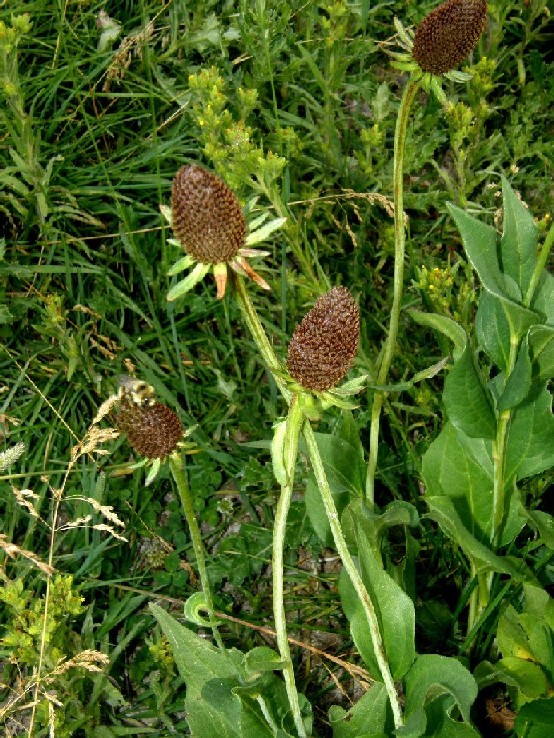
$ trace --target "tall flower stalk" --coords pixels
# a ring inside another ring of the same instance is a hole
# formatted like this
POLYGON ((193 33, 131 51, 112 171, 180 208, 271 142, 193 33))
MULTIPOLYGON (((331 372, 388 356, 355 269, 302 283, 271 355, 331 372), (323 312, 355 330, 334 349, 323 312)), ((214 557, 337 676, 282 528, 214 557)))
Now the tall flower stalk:
MULTIPOLYGON (((155 399, 153 388, 143 382, 127 377, 121 377, 120 407, 116 420, 117 427, 125 434, 130 445, 143 458, 142 465, 149 464, 156 474, 162 462, 167 459, 176 485, 190 534, 197 565, 209 623, 216 643, 224 651, 224 645, 215 620, 212 594, 206 566, 204 547, 194 509, 194 504, 186 474, 184 458, 180 450, 181 442, 185 435, 180 420, 173 410, 155 399)), ((154 477, 150 474, 148 478, 150 482, 154 477)))
MULTIPOLYGON (((403 292, 405 248, 405 231, 403 201, 403 182, 405 145, 409 115, 412 106, 420 86, 420 80, 412 77, 405 88, 397 118, 394 143, 394 221, 395 247, 393 289, 393 300, 391 308, 388 332, 377 372, 377 384, 385 385, 396 347, 403 292)), ((381 412, 385 393, 377 391, 374 396, 371 415, 370 438, 366 485, 366 500, 371 508, 374 504, 374 490, 378 456, 378 447, 381 412)))
MULTIPOLYGON (((284 545, 286 520, 297 453, 298 431, 302 429, 312 467, 320 490, 336 548, 354 587, 366 616, 369 630, 381 675, 390 701, 396 728, 403 724, 402 710, 388 661, 374 603, 349 552, 316 441, 305 408, 313 409, 312 393, 332 403, 334 387, 341 381, 351 364, 357 350, 359 334, 359 312, 347 289, 337 287, 321 297, 294 332, 287 354, 287 369, 293 380, 295 393, 291 395, 290 384, 283 379, 283 370, 261 324, 240 277, 236 281, 239 304, 259 350, 280 387, 285 389, 284 395, 290 405, 285 435, 279 452, 274 452, 274 464, 282 476, 282 491, 277 510, 273 549, 274 577, 274 609, 280 654, 288 669, 290 658, 284 613, 282 578, 282 549, 284 545), (281 463, 275 464, 275 456, 280 457, 281 463)), ((285 678, 289 690, 294 681, 285 671, 285 678)), ((293 712, 296 695, 291 693, 289 699, 293 712)))
MULTIPOLYGON (((402 27, 398 26, 402 44, 410 54, 396 54, 400 68, 412 71, 399 107, 394 140, 394 172, 393 176, 395 252, 394 262, 393 295, 388 331, 378 365, 376 381, 378 385, 385 385, 396 347, 403 292, 405 249, 405 232, 403 200, 404 157, 408 118, 417 93, 425 81, 424 73, 435 75, 445 75, 457 81, 464 79, 463 75, 456 74, 453 70, 468 57, 477 44, 485 28, 487 16, 487 5, 485 0, 447 0, 425 16, 416 30, 413 40, 402 27)), ((377 390, 373 399, 370 427, 370 444, 366 480, 366 500, 370 508, 374 506, 381 410, 385 395, 377 390)), ((432 77, 428 86, 441 100, 445 97, 437 80, 432 77)))
POLYGON ((294 396, 291 401, 285 427, 282 451, 282 459, 281 492, 276 509, 273 533, 272 562, 273 608, 277 644, 283 664, 282 669, 289 702, 299 738, 306 738, 306 733, 302 719, 288 639, 284 598, 284 551, 286 539, 286 526, 294 485, 295 469, 298 451, 298 440, 305 419, 298 401, 298 396, 294 396))

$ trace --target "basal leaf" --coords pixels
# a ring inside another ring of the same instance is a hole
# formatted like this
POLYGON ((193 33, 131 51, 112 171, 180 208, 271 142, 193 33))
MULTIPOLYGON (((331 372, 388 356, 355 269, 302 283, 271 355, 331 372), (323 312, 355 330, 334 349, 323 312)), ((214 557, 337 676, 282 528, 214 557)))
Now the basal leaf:
MULTIPOLYGON (((394 678, 399 679, 407 672, 415 657, 415 615, 413 602, 392 578, 383 569, 364 533, 363 526, 357 526, 355 521, 350 522, 356 534, 359 560, 364 583, 374 604, 379 622, 386 655, 394 678)), ((339 587, 345 612, 349 620, 353 638, 373 677, 380 680, 380 674, 375 657, 365 613, 349 578, 343 569, 339 583, 339 587)))
MULTIPOLYGON (((232 661, 203 639, 178 622, 157 605, 150 603, 150 608, 171 645, 175 662, 180 673, 185 681, 187 689, 186 705, 187 709, 187 721, 193 735, 197 738, 212 738, 216 735, 226 738, 242 738, 240 731, 240 724, 242 708, 240 700, 231 693, 231 688, 240 684, 237 670, 232 661), (209 699, 214 683, 221 692, 214 703, 209 699), (203 694, 205 688, 208 696, 203 694)), ((267 735, 260 732, 260 736, 267 735)))
POLYGON ((500 573, 509 574, 518 581, 522 581, 526 577, 525 573, 518 570, 506 557, 502 557, 496 554, 486 545, 477 539, 464 525, 454 505, 455 498, 427 495, 426 501, 430 511, 429 516, 439 524, 446 534, 460 546, 466 555, 474 564, 478 572, 495 571, 500 573))
POLYGON ((477 696, 478 688, 475 680, 468 670, 456 659, 433 654, 422 654, 417 657, 405 678, 405 690, 406 696, 405 715, 407 719, 414 713, 418 713, 428 704, 441 695, 446 694, 452 695, 465 722, 470 723, 470 708, 477 696))
POLYGON ((539 699, 527 703, 522 706, 518 713, 515 724, 516 731, 518 736, 524 736, 527 738, 551 738, 554 731, 554 697, 539 699))
POLYGON ((523 296, 527 293, 532 275, 537 262, 538 229, 531 214, 516 195, 506 178, 502 176, 503 207, 504 213, 503 232, 500 245, 500 260, 501 270, 516 282, 523 296))
POLYGON ((177 668, 187 684, 187 691, 193 696, 198 697, 205 683, 214 678, 224 679, 237 677, 237 670, 230 660, 223 654, 205 640, 186 627, 182 625, 164 610, 155 604, 149 604, 150 610, 156 618, 164 634, 170 643, 177 668))
POLYGON ((329 711, 329 719, 333 732, 333 738, 359 738, 359 736, 369 736, 388 735, 388 731, 385 730, 387 714, 388 699, 384 685, 380 683, 375 683, 348 712, 338 706, 332 706, 329 711))
POLYGON ((456 362, 446 377, 443 395, 443 401, 449 420, 456 429, 463 431, 468 437, 492 439, 496 436, 496 419, 487 394, 476 368, 471 350, 467 347, 461 356, 456 362))

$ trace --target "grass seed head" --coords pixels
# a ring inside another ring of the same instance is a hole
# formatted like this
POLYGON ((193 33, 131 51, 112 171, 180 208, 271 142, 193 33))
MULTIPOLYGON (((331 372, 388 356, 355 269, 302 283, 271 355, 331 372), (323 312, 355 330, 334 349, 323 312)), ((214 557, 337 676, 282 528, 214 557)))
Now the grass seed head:
POLYGON ((126 434, 129 443, 138 454, 148 459, 164 458, 173 452, 176 448, 183 435, 183 429, 179 419, 175 412, 165 405, 157 402, 153 404, 140 406, 131 400, 125 398, 121 403, 120 409, 117 419, 117 424, 120 430, 126 434))
POLYGON ((218 177, 198 165, 188 165, 180 168, 172 182, 172 215, 174 232, 186 253, 199 262, 206 264, 216 264, 232 260, 244 244, 246 232, 245 220, 238 200, 230 188, 218 177))
POLYGON ((335 287, 318 299, 313 308, 309 311, 295 331, 289 344, 287 356, 287 368, 292 377, 306 390, 324 391, 334 388, 346 374, 356 354, 359 340, 359 310, 348 290, 343 287, 335 287))
POLYGON ((438 75, 454 70, 466 59, 473 50, 485 28, 487 17, 487 0, 447 0, 426 16, 417 28, 415 34, 412 55, 423 71, 438 75))

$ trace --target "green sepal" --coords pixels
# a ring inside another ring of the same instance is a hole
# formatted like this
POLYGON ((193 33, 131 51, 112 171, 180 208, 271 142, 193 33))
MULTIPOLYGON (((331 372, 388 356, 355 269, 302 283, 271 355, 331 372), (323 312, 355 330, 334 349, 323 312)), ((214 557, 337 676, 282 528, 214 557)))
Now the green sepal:
POLYGON ((182 296, 195 287, 198 282, 200 282, 213 265, 209 264, 198 263, 185 279, 179 282, 170 289, 167 295, 167 300, 172 301, 182 296))
POLYGON ((168 276, 174 276, 180 272, 185 270, 192 266, 195 260, 189 255, 185 255, 174 263, 168 271, 168 276))

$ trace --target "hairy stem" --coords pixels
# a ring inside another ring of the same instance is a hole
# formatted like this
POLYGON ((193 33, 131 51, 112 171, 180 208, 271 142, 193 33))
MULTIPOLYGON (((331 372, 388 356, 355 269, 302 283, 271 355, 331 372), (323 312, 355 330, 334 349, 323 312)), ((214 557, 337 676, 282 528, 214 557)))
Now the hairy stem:
POLYGON ((403 724, 403 718, 401 706, 387 658, 376 611, 374 605, 348 549, 340 523, 339 518, 313 431, 309 422, 305 422, 303 432, 315 477, 320 490, 333 537, 335 546, 347 573, 356 591, 366 616, 376 658, 392 709, 395 727, 399 729, 403 724))
POLYGON ((201 535, 194 511, 193 499, 190 490, 187 479, 182 456, 175 451, 169 458, 170 468, 175 481, 189 529, 197 564, 202 590, 206 603, 206 607, 214 638, 219 648, 225 653, 225 648, 214 617, 213 600, 206 566, 204 548, 201 535))
MULTIPOLYGON (((385 385, 396 345, 403 291, 405 244, 405 235, 403 201, 403 183, 404 153, 409 113, 421 83, 415 79, 411 79, 405 88, 398 113, 394 143, 394 218, 395 246, 393 289, 393 301, 390 314, 388 333, 384 344, 376 381, 380 385, 385 385)), ((376 392, 373 401, 370 430, 370 443, 366 482, 366 500, 371 507, 374 503, 375 476, 377 467, 380 418, 384 397, 383 392, 376 392)))
POLYGON ((264 360, 287 403, 291 402, 291 393, 287 387, 282 375, 283 373, 281 365, 265 332, 250 298, 248 291, 241 276, 233 273, 233 277, 239 304, 243 317, 264 360))
POLYGON ((284 471, 285 475, 281 485, 281 491, 275 516, 273 536, 272 570, 273 574, 273 610, 278 649, 284 663, 283 672, 288 699, 292 712, 297 732, 300 738, 306 738, 306 733, 302 719, 288 639, 286 617, 284 602, 284 549, 286 537, 286 525, 293 490, 295 466, 297 456, 299 435, 304 421, 304 417, 298 403, 298 397, 294 396, 292 400, 287 418, 283 452, 284 471))

